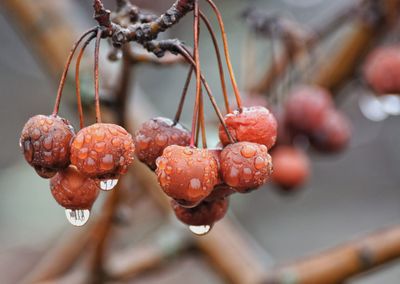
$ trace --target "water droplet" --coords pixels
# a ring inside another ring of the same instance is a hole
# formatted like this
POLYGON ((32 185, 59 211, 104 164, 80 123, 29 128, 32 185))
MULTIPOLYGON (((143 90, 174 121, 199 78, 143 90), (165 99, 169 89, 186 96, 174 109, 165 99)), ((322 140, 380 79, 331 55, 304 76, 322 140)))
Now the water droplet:
POLYGON ((43 147, 47 150, 51 150, 53 145, 53 142, 52 137, 46 137, 43 142, 43 147))
POLYGON ((102 130, 100 129, 96 131, 95 134, 95 139, 99 141, 100 141, 104 140, 105 136, 105 132, 102 130))
POLYGON ((257 170, 259 170, 263 168, 266 164, 265 160, 263 159, 265 158, 260 157, 256 157, 255 162, 254 160, 254 165, 257 170))
POLYGON ((240 181, 239 178, 239 170, 237 168, 233 167, 232 167, 229 172, 227 176, 226 177, 226 181, 229 185, 234 187, 238 185, 240 181))
POLYGON ((89 157, 89 158, 86 159, 85 163, 84 168, 87 172, 91 173, 95 171, 96 171, 96 164, 95 160, 89 157))
POLYGON ((82 135, 78 136, 77 136, 74 141, 73 143, 76 148, 81 148, 83 146, 84 140, 84 136, 82 135))
POLYGON ((381 105, 382 110, 386 113, 390 115, 394 115, 395 116, 400 115, 400 97, 397 95, 387 95, 383 96, 380 96, 378 99, 381 105))
POLYGON ((201 189, 202 185, 201 186, 201 181, 199 180, 200 179, 194 178, 190 180, 189 189, 192 190, 197 190, 201 189))
POLYGON ((100 183, 100 188, 105 191, 108 191, 113 189, 117 184, 118 183, 118 179, 111 179, 107 180, 101 180, 100 183))
POLYGON ((35 128, 32 132, 31 137, 35 140, 39 139, 41 135, 41 133, 39 129, 35 128))
POLYGON ((247 181, 252 179, 253 178, 253 174, 251 169, 247 167, 245 168, 243 168, 242 173, 242 177, 245 178, 243 179, 247 181))
POLYGON ((101 160, 100 165, 101 169, 106 170, 111 170, 114 166, 114 162, 113 155, 109 154, 106 154, 101 160))
POLYGON ((112 145, 116 147, 120 146, 122 142, 120 138, 113 138, 111 141, 112 145))
POLYGON ((85 143, 89 144, 90 142, 91 144, 92 136, 90 135, 86 135, 84 139, 85 143))
POLYGON ((366 118, 372 121, 381 121, 385 120, 388 116, 388 114, 384 111, 380 102, 374 95, 362 95, 359 99, 359 106, 361 111, 366 118))
POLYGON ((65 212, 67 219, 72 225, 77 226, 82 226, 89 220, 90 214, 90 210, 88 209, 75 209, 77 210, 69 209, 65 209, 65 212))
POLYGON ((171 174, 173 170, 174 169, 170 166, 167 166, 165 169, 166 174, 171 174))
POLYGON ((94 145, 96 146, 94 147, 97 152, 103 152, 105 150, 106 144, 104 141, 100 141, 102 142, 98 142, 94 145))
POLYGON ((78 158, 81 159, 86 159, 88 155, 88 150, 87 148, 83 148, 79 150, 78 154, 78 158))
POLYGON ((256 152, 256 148, 250 145, 246 145, 242 147, 240 151, 242 156, 246 158, 250 158, 254 156, 256 152))
POLYGON ((212 227, 212 225, 208 225, 192 226, 193 225, 189 226, 189 230, 194 234, 200 236, 201 236, 205 235, 211 231, 212 227))

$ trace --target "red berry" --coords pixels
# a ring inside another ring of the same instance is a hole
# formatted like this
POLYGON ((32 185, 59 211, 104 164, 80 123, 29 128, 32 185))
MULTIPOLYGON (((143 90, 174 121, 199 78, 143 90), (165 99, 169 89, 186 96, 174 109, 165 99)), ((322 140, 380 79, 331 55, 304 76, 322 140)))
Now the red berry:
POLYGON ((198 203, 210 194, 218 180, 218 165, 213 155, 206 149, 200 149, 175 145, 171 145, 164 149, 163 155, 158 158, 156 162, 157 166, 156 172, 160 186, 167 195, 174 199, 186 202, 190 205, 198 203))
POLYGON ((317 86, 310 86, 301 86, 294 89, 288 97, 285 107, 286 121, 289 126, 298 131, 309 133, 319 126, 323 117, 325 112, 333 106, 333 102, 331 96, 327 90, 317 86))
POLYGON ((368 83, 378 94, 399 93, 400 91, 400 83, 398 79, 400 72, 400 55, 399 46, 390 46, 388 47, 381 47, 376 49, 367 57, 366 62, 363 69, 363 72, 365 79, 368 83))
POLYGON ((229 203, 228 199, 224 198, 211 202, 201 202, 197 207, 191 208, 185 208, 181 206, 172 199, 171 205, 178 219, 182 222, 188 225, 196 226, 207 225, 211 225, 223 218, 227 211, 229 203))
MULTIPOLYGON (((224 119, 228 129, 233 138, 238 142, 246 141, 265 145, 269 149, 275 144, 277 133, 277 122, 274 116, 267 108, 259 106, 254 106, 252 107, 244 107, 241 113, 238 109, 226 115, 224 119)), ((223 145, 228 145, 230 142, 222 125, 219 126, 219 136, 223 145)))
POLYGON ((139 160, 148 165, 150 169, 155 170, 156 166, 155 160, 162 155, 164 149, 168 146, 173 145, 188 146, 190 142, 190 132, 178 123, 174 125, 173 121, 167 118, 160 117, 156 117, 142 124, 141 128, 136 133, 135 138, 136 154, 139 160))
POLYGON ((70 143, 75 134, 73 128, 68 121, 57 116, 36 115, 28 120, 22 131, 20 139, 20 146, 26 160, 37 172, 42 178, 49 178, 55 175, 58 170, 66 168, 70 163, 70 143))
POLYGON ((257 188, 266 182, 269 178, 272 172, 272 164, 270 155, 268 154, 267 147, 264 145, 248 142, 238 142, 240 143, 231 144, 224 148, 221 154, 221 172, 224 182, 239 192, 244 193, 257 188))
POLYGON ((274 169, 272 176, 272 180, 278 185, 282 188, 286 190, 290 190, 301 186, 308 180, 310 173, 310 164, 309 159, 305 153, 301 150, 297 148, 289 146, 278 146, 271 152, 274 169))
POLYGON ((125 174, 129 165, 133 162, 134 148, 134 143, 131 135, 122 127, 114 124, 96 123, 79 131, 72 143, 71 148, 71 163, 76 166, 79 171, 91 177, 102 179, 110 179, 117 178, 121 174, 125 174))
POLYGON ((337 110, 332 109, 327 111, 323 117, 320 126, 311 134, 310 139, 312 145, 319 150, 325 152, 336 152, 344 149, 347 145, 351 137, 351 129, 350 124, 348 120, 343 113, 337 110))
POLYGON ((79 209, 91 209, 92 206, 98 195, 100 190, 98 182, 90 178, 78 171, 76 167, 70 165, 67 169, 60 171, 50 180, 50 184, 51 192, 53 196, 58 203, 65 208, 74 210, 79 209))

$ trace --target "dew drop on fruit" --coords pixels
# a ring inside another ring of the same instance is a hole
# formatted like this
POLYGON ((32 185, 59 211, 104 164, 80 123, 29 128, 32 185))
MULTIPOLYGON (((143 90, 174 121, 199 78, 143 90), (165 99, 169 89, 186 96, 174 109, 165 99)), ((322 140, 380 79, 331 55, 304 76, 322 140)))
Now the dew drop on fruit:
POLYGON ((117 184, 118 183, 118 179, 111 179, 107 180, 101 180, 100 183, 100 189, 104 191, 108 191, 113 189, 117 184))
POLYGON ((254 160, 254 165, 257 170, 259 170, 263 168, 266 164, 265 160, 263 159, 265 158, 260 157, 256 157, 255 162, 254 160))
POLYGON ((206 235, 206 234, 210 232, 212 227, 211 225, 208 225, 192 226, 193 225, 189 226, 189 230, 194 234, 200 236, 206 235))
POLYGON ((250 145, 246 145, 242 147, 241 151, 240 151, 242 156, 246 158, 250 158, 254 156, 256 152, 256 151, 255 147, 254 147, 250 145))
POLYGON ((202 185, 201 186, 201 181, 199 179, 195 178, 194 178, 190 180, 189 188, 192 190, 197 190, 201 189, 202 185))
POLYGON ((69 209, 65 209, 65 212, 67 219, 72 225, 77 226, 82 226, 89 220, 90 214, 90 210, 88 209, 75 209, 77 210, 69 209))

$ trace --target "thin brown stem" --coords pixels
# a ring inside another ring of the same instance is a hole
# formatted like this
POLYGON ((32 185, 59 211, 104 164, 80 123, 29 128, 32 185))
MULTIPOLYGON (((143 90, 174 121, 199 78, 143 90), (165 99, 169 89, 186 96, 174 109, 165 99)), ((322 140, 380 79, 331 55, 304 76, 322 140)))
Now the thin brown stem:
POLYGON ((204 114, 204 105, 203 94, 202 92, 200 97, 199 114, 199 119, 201 131, 202 139, 202 147, 206 149, 207 147, 207 143, 206 132, 204 114))
POLYGON ((180 119, 184 104, 187 94, 188 88, 190 84, 194 68, 191 66, 188 73, 185 83, 182 93, 181 97, 176 114, 174 120, 174 125, 178 123, 180 119))
POLYGON ((202 11, 200 11, 200 16, 202 20, 206 26, 212 39, 212 41, 214 46, 218 64, 221 86, 223 94, 226 111, 227 113, 231 112, 229 100, 227 92, 226 84, 221 55, 219 48, 217 39, 215 34, 209 21, 202 11))
POLYGON ((101 35, 102 31, 99 29, 97 32, 95 46, 95 54, 94 73, 95 91, 95 95, 96 115, 96 123, 101 123, 100 99, 99 96, 99 54, 101 35))
POLYGON ((78 54, 76 61, 75 75, 76 89, 77 104, 78 108, 80 124, 80 126, 81 130, 84 126, 84 117, 82 104, 80 88, 80 81, 79 77, 80 73, 80 66, 82 57, 86 48, 89 44, 96 36, 93 33, 86 41, 81 48, 78 54))
MULTIPOLYGON (((201 74, 201 79, 206 90, 211 103, 216 113, 218 118, 226 133, 231 143, 234 143, 235 141, 232 137, 225 123, 224 118, 217 104, 209 86, 203 74, 201 74)), ((190 53, 185 46, 177 46, 177 51, 194 67, 196 63, 195 62, 190 54, 190 53)))
POLYGON ((199 45, 199 9, 198 0, 194 1, 194 19, 193 23, 194 43, 194 55, 196 74, 196 97, 194 107, 194 112, 192 122, 192 132, 191 137, 190 146, 194 147, 195 139, 196 117, 199 108, 199 104, 201 92, 201 75, 200 70, 201 70, 200 66, 199 45))
POLYGON ((73 56, 75 53, 78 46, 87 35, 96 31, 97 27, 96 27, 89 30, 82 35, 74 44, 70 52, 61 77, 57 93, 54 109, 52 115, 55 116, 58 114, 63 90, 64 88, 66 79, 68 72, 73 56))
POLYGON ((228 44, 228 42, 223 21, 222 16, 218 8, 212 0, 206 0, 210 5, 214 11, 217 17, 218 22, 221 30, 221 32, 224 48, 225 57, 230 77, 235 96, 236 97, 237 105, 240 111, 242 108, 242 104, 240 94, 234 74, 233 68, 231 62, 228 44))

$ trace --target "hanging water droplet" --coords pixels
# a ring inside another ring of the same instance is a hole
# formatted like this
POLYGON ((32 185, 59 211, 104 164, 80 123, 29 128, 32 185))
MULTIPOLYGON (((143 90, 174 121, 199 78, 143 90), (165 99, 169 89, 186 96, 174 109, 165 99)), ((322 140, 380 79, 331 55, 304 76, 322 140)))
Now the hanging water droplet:
POLYGON ((77 226, 82 226, 89 220, 90 214, 90 210, 88 209, 75 209, 77 210, 69 209, 65 209, 65 213, 68 220, 72 225, 77 226))
POLYGON ((390 115, 394 115, 395 116, 400 115, 400 97, 397 95, 386 95, 384 96, 380 96, 378 99, 384 112, 390 115))
POLYGON ((192 226, 193 225, 189 226, 189 230, 194 234, 200 236, 205 235, 211 231, 212 225, 208 225, 192 226))
POLYGON ((117 185, 118 181, 118 179, 111 179, 107 180, 104 180, 100 181, 100 188, 105 191, 107 191, 111 190, 117 185))
POLYGON ((388 115, 382 108, 382 106, 378 99, 373 95, 362 95, 359 99, 359 106, 361 111, 366 118, 372 121, 381 121, 385 120, 388 116, 388 115))

